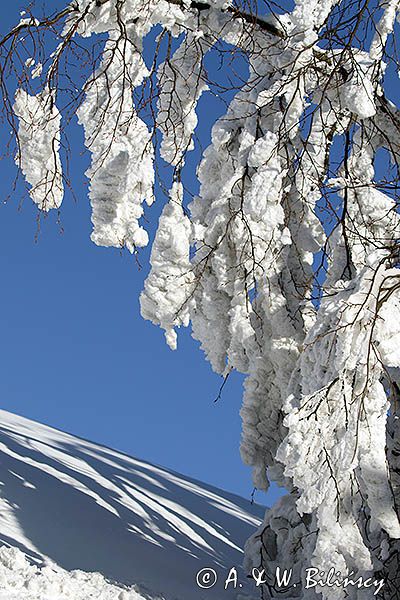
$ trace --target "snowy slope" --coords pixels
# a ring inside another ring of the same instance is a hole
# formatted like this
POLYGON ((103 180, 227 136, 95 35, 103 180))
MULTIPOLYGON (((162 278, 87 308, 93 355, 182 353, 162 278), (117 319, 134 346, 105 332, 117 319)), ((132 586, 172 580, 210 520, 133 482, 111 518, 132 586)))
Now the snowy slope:
POLYGON ((165 598, 169 600, 232 599, 240 593, 258 595, 240 570, 244 542, 260 522, 264 509, 243 499, 161 468, 4 411, 0 411, 0 546, 0 600, 21 600, 37 598, 56 600, 63 599, 140 600, 144 598, 165 598), (218 573, 219 580, 212 589, 201 589, 195 584, 196 572, 209 566, 218 573), (237 567, 243 588, 224 590, 223 583, 231 566, 237 567), (77 569, 102 574, 67 573, 63 569, 69 571, 77 569), (8 546, 16 547, 28 557, 31 564, 27 563, 24 555, 8 546))

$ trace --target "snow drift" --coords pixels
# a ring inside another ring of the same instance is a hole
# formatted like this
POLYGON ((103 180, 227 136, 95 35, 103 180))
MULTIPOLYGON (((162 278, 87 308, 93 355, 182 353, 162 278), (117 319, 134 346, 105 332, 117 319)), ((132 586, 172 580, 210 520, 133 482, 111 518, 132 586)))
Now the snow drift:
POLYGON ((256 594, 241 570, 244 542, 260 523, 264 509, 241 498, 159 467, 4 411, 0 411, 0 600, 48 600, 97 598, 103 600, 140 600, 144 598, 178 600, 235 598, 239 592, 256 594), (196 572, 205 567, 214 568, 220 576, 215 588, 203 590, 196 585, 196 572), (242 589, 224 591, 223 584, 231 566, 237 567, 242 589))

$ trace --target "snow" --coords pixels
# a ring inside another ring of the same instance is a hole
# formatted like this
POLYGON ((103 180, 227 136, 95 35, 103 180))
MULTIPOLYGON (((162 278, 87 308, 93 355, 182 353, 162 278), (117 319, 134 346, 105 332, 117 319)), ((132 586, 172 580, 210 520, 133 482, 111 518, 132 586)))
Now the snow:
MULTIPOLYGON (((400 537, 396 437, 399 428, 398 389, 400 362, 398 241, 400 237, 400 220, 394 195, 398 180, 376 181, 377 150, 388 150, 393 167, 399 165, 400 150, 394 130, 399 120, 397 107, 385 98, 385 60, 399 4, 394 0, 382 0, 372 13, 344 7, 340 0, 295 0, 293 9, 281 18, 278 36, 256 21, 253 26, 220 0, 200 8, 164 0, 105 2, 96 7, 87 0, 77 0, 77 10, 66 19, 64 36, 104 34, 107 39, 97 72, 84 84, 85 98, 77 113, 93 160, 88 172, 93 226, 92 240, 99 245, 125 247, 134 252, 149 241, 142 224, 143 203, 152 204, 155 161, 153 145, 161 137, 160 156, 169 163, 174 181, 161 214, 151 254, 151 270, 141 297, 142 315, 163 328, 170 348, 177 348, 177 327, 190 325, 214 371, 225 377, 234 369, 244 375, 242 458, 252 467, 255 487, 267 489, 271 480, 286 488, 291 495, 266 513, 263 526, 247 545, 247 564, 277 565, 289 556, 298 573, 308 563, 327 572, 333 561, 337 570, 352 570, 366 577, 380 569, 400 537), (197 123, 196 107, 208 77, 203 68, 204 54, 216 43, 229 53, 238 48, 247 61, 243 82, 212 129, 212 139, 198 163, 199 193, 184 210, 181 174, 197 123), (176 52, 154 57, 151 74, 143 61, 143 40, 155 25, 161 25, 161 39, 180 39, 176 52), (133 101, 135 89, 146 81, 154 102, 146 102, 154 128, 147 127, 133 101), (343 42, 330 32, 329 13, 337 6, 346 24, 343 42), (318 277, 326 267, 325 279, 316 281, 314 262, 317 252, 324 257, 318 277)), ((127 494, 123 501, 147 525, 146 540, 156 546, 171 544, 177 549, 176 528, 207 555, 220 537, 198 522, 198 512, 188 520, 160 491, 147 495, 126 477, 100 479, 72 456, 73 472, 56 476, 117 519, 120 509, 108 494, 127 494), (76 472, 93 479, 109 492, 98 496, 97 487, 86 486, 76 472), (148 507, 169 524, 167 530, 149 516, 148 507)), ((48 205, 35 193, 37 180, 43 176, 37 163, 40 148, 58 135, 58 113, 51 103, 19 91, 15 110, 21 114, 21 167, 32 188, 32 198, 44 209, 59 205, 59 196, 48 205), (39 106, 52 126, 32 141, 32 118, 26 120, 27 105, 39 106)), ((344 599, 344 590, 324 589, 323 599, 344 599)), ((358 591, 350 591, 348 598, 358 599, 358 591)), ((16 459, 8 443, 8 455, 16 459)))
MULTIPOLYGON (((259 526, 264 509, 243 499, 167 470, 4 411, 0 411, 0 458, 2 466, 0 512, 0 600, 86 600, 93 597, 102 600, 135 600, 150 599, 183 600, 220 599, 223 588, 222 580, 212 589, 202 591, 195 583, 195 575, 201 568, 210 567, 227 575, 230 567, 242 568, 244 540, 259 526)), ((233 590, 223 590, 223 598, 236 598, 233 590)))
POLYGON ((205 76, 202 66, 204 56, 210 44, 198 38, 194 35, 187 35, 176 52, 160 65, 158 72, 158 82, 159 90, 157 123, 163 137, 160 152, 164 159, 174 165, 179 164, 185 152, 193 148, 192 136, 197 124, 196 106, 201 94, 208 88, 203 80, 205 76))
POLYGON ((59 208, 62 202, 64 193, 61 162, 59 153, 60 143, 60 130, 61 116, 54 102, 54 95, 46 90, 34 96, 27 93, 22 89, 18 89, 15 97, 14 110, 19 122, 18 134, 19 142, 18 151, 15 159, 17 164, 20 164, 21 169, 31 187, 30 192, 31 197, 41 210, 46 211, 55 208, 59 208))
POLYGON ((387 39, 393 30, 397 12, 399 8, 399 0, 388 0, 382 5, 383 13, 377 25, 375 26, 376 30, 370 48, 370 55, 372 59, 377 60, 381 59, 383 54, 387 39))
POLYGON ((88 574, 77 570, 70 573, 53 565, 39 568, 29 562, 21 551, 15 548, 0 547, 0 600, 48 600, 56 598, 60 600, 85 600, 89 598, 103 600, 145 600, 144 596, 134 590, 125 590, 109 583, 100 574, 88 574))
POLYGON ((139 85, 148 73, 140 53, 118 40, 118 36, 114 34, 115 40, 110 36, 105 48, 101 65, 98 70, 85 86, 86 96, 78 111, 79 122, 83 125, 85 133, 85 142, 92 155, 92 162, 87 174, 90 181, 89 195, 93 209, 92 220, 94 227, 91 238, 97 245, 125 247, 131 252, 148 244, 148 234, 138 222, 143 214, 142 202, 152 205, 154 176, 153 171, 153 149, 150 134, 145 124, 135 112, 132 97, 133 86, 139 85))
POLYGON ((182 184, 175 183, 171 189, 170 200, 165 206, 159 221, 159 225, 153 245, 150 262, 152 269, 145 283, 145 288, 140 298, 142 316, 161 326, 165 331, 167 343, 172 349, 176 349, 177 343, 177 335, 173 327, 187 326, 189 322, 189 313, 187 297, 188 289, 194 285, 194 278, 189 257, 191 234, 191 226, 189 218, 185 216, 182 208, 183 192, 182 184))
POLYGON ((339 88, 340 96, 344 106, 357 115, 362 119, 374 116, 376 112, 376 108, 374 100, 374 87, 371 80, 373 76, 375 63, 369 57, 366 53, 359 52, 353 54, 352 61, 351 70, 354 74, 339 88))

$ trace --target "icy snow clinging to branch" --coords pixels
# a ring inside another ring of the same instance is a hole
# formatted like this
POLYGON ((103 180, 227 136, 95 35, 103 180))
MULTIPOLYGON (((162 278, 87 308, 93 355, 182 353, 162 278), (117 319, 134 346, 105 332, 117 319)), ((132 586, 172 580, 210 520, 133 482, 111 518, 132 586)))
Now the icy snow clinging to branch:
MULTIPOLYGON (((304 341, 305 349, 300 359, 301 396, 290 396, 285 407, 287 414, 285 422, 289 432, 278 452, 278 458, 286 464, 286 474, 302 492, 296 504, 300 514, 316 512, 318 533, 312 564, 322 570, 327 570, 334 555, 337 570, 351 569, 361 575, 374 570, 373 558, 378 561, 382 558, 379 552, 372 558, 365 545, 364 533, 373 548, 379 548, 387 534, 393 538, 400 538, 400 527, 395 510, 395 498, 388 482, 388 469, 385 452, 386 446, 385 424, 388 408, 388 400, 380 380, 382 376, 382 360, 374 348, 381 335, 379 325, 381 317, 379 305, 392 276, 398 278, 398 272, 380 267, 377 272, 367 266, 360 275, 359 283, 324 300, 318 314, 317 322, 304 341), (304 441, 310 439, 310 446, 304 441)), ((338 598, 337 592, 325 592, 327 598, 338 598)))
POLYGON ((188 34, 172 57, 168 56, 165 62, 159 67, 158 74, 159 95, 158 106, 158 125, 163 135, 161 147, 161 156, 167 161, 174 165, 179 164, 185 152, 193 148, 192 136, 197 123, 197 116, 195 111, 197 102, 206 87, 202 67, 203 55, 206 49, 203 41, 190 34, 188 34))
POLYGON ((193 286, 194 278, 189 258, 191 231, 191 225, 188 217, 184 215, 182 206, 183 190, 181 184, 175 183, 171 191, 169 203, 164 207, 160 220, 157 233, 153 244, 150 262, 152 269, 146 281, 144 290, 141 296, 141 310, 143 317, 164 328, 167 342, 172 349, 176 348, 176 333, 173 328, 189 324, 189 316, 190 290, 193 286))
POLYGON ((34 96, 30 95, 20 88, 15 97, 14 110, 19 122, 18 134, 19 142, 16 160, 31 187, 30 194, 32 199, 38 206, 40 210, 47 211, 54 208, 59 208, 62 202, 64 190, 63 185, 62 167, 59 153, 60 143, 60 128, 61 116, 54 102, 54 95, 45 91, 34 96))
POLYGON ((370 55, 372 59, 377 60, 382 58, 388 37, 393 31, 396 15, 399 8, 399 0, 388 0, 382 4, 383 13, 377 25, 373 40, 370 49, 370 55))
POLYGON ((78 112, 78 117, 85 130, 85 142, 92 154, 92 163, 87 175, 90 181, 90 197, 93 211, 92 220, 94 227, 92 239, 96 244, 106 246, 127 247, 131 252, 137 247, 145 246, 148 241, 147 233, 139 224, 139 220, 143 213, 142 205, 143 199, 150 205, 153 200, 153 149, 150 134, 145 124, 134 111, 132 97, 133 87, 139 85, 148 73, 140 53, 124 41, 111 38, 106 44, 101 65, 93 77, 86 85, 86 98, 78 112))

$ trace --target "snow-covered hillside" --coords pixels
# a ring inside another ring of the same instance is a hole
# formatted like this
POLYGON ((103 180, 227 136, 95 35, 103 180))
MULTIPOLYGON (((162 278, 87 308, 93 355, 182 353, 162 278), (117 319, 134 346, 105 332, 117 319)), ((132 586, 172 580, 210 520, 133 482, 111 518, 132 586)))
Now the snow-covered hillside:
POLYGON ((169 600, 228 600, 244 593, 258 595, 241 570, 243 543, 259 524, 264 510, 246 500, 161 468, 4 411, 0 411, 0 600, 81 600, 136 600, 165 598, 169 600), (196 572, 207 567, 214 569, 220 578, 212 589, 202 589, 196 585, 196 572), (223 584, 232 565, 238 569, 240 588, 224 590, 223 584), (66 573, 77 569, 88 572, 66 573))

